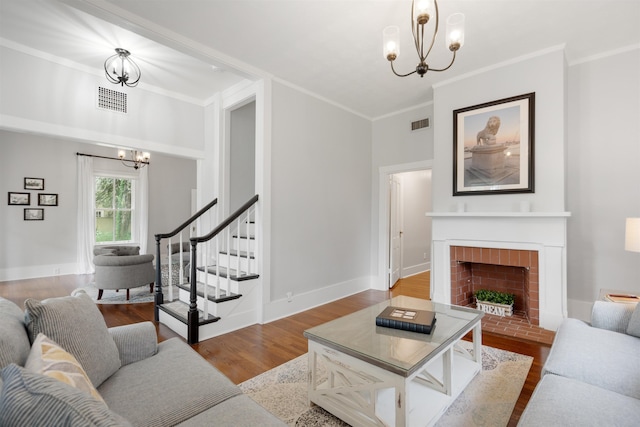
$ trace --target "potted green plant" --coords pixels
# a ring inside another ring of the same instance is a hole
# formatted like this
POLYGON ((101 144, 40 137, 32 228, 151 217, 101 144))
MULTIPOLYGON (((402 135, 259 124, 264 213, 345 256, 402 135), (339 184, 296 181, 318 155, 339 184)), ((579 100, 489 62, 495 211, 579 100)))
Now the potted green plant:
POLYGON ((477 309, 484 311, 486 313, 502 316, 511 316, 513 313, 513 307, 515 299, 515 295, 509 293, 491 290, 480 289, 475 292, 474 293, 477 309))

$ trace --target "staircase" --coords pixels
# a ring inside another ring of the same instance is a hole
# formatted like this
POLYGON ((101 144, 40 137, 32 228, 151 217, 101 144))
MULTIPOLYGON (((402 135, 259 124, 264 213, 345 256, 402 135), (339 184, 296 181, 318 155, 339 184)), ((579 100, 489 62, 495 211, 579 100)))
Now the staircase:
MULTIPOLYGON (((236 329, 257 323, 262 300, 256 255, 255 209, 258 199, 257 195, 248 200, 245 204, 203 236, 190 236, 188 244, 180 243, 180 250, 175 254, 168 253, 164 265, 168 266, 167 283, 163 283, 162 262, 156 262, 155 319, 187 339, 190 345, 236 329), (163 294, 163 284, 168 290, 167 295, 163 294), (178 277, 173 273, 176 268, 179 272, 178 277)), ((156 234, 156 259, 161 260, 161 247, 164 239, 169 249, 173 238, 183 243, 182 234, 188 227, 192 235, 198 220, 217 205, 217 198, 171 233, 156 234)))

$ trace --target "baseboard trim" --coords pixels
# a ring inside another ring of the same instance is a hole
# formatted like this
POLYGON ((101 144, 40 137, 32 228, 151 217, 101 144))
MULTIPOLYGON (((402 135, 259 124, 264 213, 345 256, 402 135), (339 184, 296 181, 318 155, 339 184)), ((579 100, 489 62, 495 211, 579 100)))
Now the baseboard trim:
POLYGON ((298 294, 294 294, 290 301, 286 298, 276 300, 269 303, 264 306, 263 317, 264 323, 267 323, 308 310, 357 293, 367 290, 372 289, 372 284, 373 278, 367 276, 335 284, 308 292, 298 294))
POLYGON ((401 274, 401 278, 405 278, 417 275, 425 272, 430 270, 431 268, 430 262, 427 262, 419 264, 412 266, 403 268, 401 274))
POLYGON ((63 275, 77 274, 77 264, 73 263, 68 264, 57 264, 34 266, 15 267, 4 269, 0 269, 0 282, 7 281, 30 279, 63 275))

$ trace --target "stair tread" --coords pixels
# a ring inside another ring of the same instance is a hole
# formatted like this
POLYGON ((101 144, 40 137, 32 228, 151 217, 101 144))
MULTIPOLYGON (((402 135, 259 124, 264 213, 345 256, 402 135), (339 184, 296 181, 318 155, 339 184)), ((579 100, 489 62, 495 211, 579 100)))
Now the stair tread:
MULTIPOLYGON (((252 259, 256 259, 253 253, 249 253, 246 251, 229 250, 229 254, 232 256, 238 256, 242 258, 246 258, 248 257, 252 259)), ((227 255, 227 252, 228 251, 225 250, 218 252, 222 255, 227 255)))
MULTIPOLYGON (((160 305, 159 309, 169 314, 173 317, 185 324, 187 324, 188 314, 189 308, 189 304, 179 300, 174 300, 174 301, 160 305)), ((205 314, 202 310, 198 310, 199 318, 199 325, 209 324, 220 320, 220 317, 214 316, 210 314, 205 314)))
MULTIPOLYGON (((258 274, 242 272, 242 270, 239 275, 235 269, 228 269, 222 266, 218 267, 214 265, 209 265, 206 270, 211 274, 218 275, 223 278, 226 278, 228 273, 230 276, 230 280, 241 281, 254 279, 259 277, 258 274)), ((206 267, 202 266, 198 266, 197 269, 202 272, 204 272, 206 267)))
POLYGON ((235 234, 232 236, 233 238, 246 239, 255 240, 255 235, 248 235, 248 236, 245 234, 235 234))
MULTIPOLYGON (((232 292, 228 292, 224 289, 220 289, 220 297, 215 299, 215 293, 216 287, 212 285, 208 285, 209 289, 207 293, 208 300, 215 303, 218 303, 240 298, 243 294, 237 294, 232 292)), ((196 292, 199 297, 204 297, 204 292, 205 284, 202 282, 197 282, 196 292)), ((190 283, 183 283, 176 286, 186 291, 190 291, 190 283)))

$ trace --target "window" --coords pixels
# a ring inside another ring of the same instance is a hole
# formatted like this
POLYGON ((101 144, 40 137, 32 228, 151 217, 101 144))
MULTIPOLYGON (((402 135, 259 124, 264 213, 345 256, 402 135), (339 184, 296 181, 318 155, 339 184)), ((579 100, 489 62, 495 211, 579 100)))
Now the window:
POLYGON ((96 175, 95 180, 95 212, 96 232, 95 239, 96 243, 120 243, 131 242, 135 225, 135 180, 129 177, 96 175))

